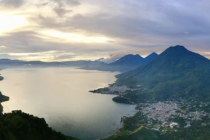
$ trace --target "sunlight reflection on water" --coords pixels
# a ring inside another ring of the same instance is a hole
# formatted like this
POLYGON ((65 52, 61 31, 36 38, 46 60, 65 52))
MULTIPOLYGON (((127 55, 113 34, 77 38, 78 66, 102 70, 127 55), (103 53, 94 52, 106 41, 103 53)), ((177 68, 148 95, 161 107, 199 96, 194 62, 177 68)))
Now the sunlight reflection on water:
POLYGON ((119 73, 113 72, 90 71, 71 68, 15 68, 13 69, 8 69, 1 71, 2 74, 6 79, 0 83, 2 93, 10 97, 10 101, 3 103, 4 108, 4 112, 9 112, 12 110, 23 110, 23 111, 46 119, 47 123, 56 130, 60 131, 66 135, 74 136, 84 140, 92 140, 106 137, 116 131, 121 126, 120 121, 122 116, 130 115, 135 113, 135 106, 131 105, 119 104, 112 101, 113 95, 108 95, 94 94, 87 91, 106 86, 112 83, 116 80, 114 76, 119 73))

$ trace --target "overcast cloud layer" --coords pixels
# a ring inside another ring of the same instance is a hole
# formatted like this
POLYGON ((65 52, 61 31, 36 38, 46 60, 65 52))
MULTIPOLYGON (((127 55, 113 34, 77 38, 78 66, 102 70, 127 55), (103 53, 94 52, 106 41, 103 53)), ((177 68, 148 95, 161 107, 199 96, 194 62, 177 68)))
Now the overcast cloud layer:
POLYGON ((139 54, 145 56, 153 52, 160 53, 168 47, 179 44, 184 46, 193 51, 195 51, 210 58, 210 19, 209 15, 210 11, 210 1, 208 0, 145 0, 114 0, 110 1, 104 0, 0 0, 0 20, 0 58, 5 58, 29 60, 55 61, 72 60, 95 60, 103 57, 112 60, 116 59, 128 53, 139 54))

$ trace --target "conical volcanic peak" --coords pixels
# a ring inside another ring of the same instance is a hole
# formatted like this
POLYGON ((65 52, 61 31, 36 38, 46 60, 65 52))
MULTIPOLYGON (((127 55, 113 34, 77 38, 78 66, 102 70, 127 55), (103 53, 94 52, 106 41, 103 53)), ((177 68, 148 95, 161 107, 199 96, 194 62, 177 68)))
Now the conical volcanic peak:
POLYGON ((144 60, 140 55, 136 54, 136 55, 129 54, 127 55, 126 55, 118 60, 110 64, 111 65, 140 65, 143 61, 144 60))
POLYGON ((202 99, 200 100, 206 99, 210 100, 210 72, 209 74, 210 68, 210 60, 206 58, 199 54, 189 51, 185 47, 181 46, 174 46, 167 49, 156 58, 149 62, 141 66, 134 70, 121 74, 117 76, 118 79, 116 83, 123 85, 127 85, 129 87, 134 87, 140 85, 146 89, 147 89, 147 97, 151 96, 153 98, 164 100, 170 99, 176 97, 176 98, 185 97, 194 97, 202 99), (202 93, 198 97, 198 93, 202 93))
POLYGON ((145 60, 143 61, 147 62, 156 58, 158 55, 158 54, 154 52, 152 53, 146 57, 145 56, 145 60))
POLYGON ((164 51, 156 61, 158 61, 166 66, 165 64, 167 63, 171 67, 177 68, 177 64, 180 67, 191 68, 195 68, 200 66, 201 65, 209 65, 210 63, 210 61, 206 58, 202 56, 201 55, 190 51, 183 46, 179 45, 175 46, 170 47, 164 51))
POLYGON ((154 75, 158 73, 166 74, 167 73, 174 73, 192 70, 195 69, 200 69, 208 67, 210 67, 210 60, 206 58, 199 54, 192 52, 188 50, 183 46, 177 45, 178 46, 170 47, 167 49, 157 57, 151 61, 143 65, 132 71, 122 74, 120 75, 126 75, 129 77, 128 75, 134 75, 138 77, 144 75, 154 75))
POLYGON ((149 55, 154 55, 158 56, 159 55, 155 52, 154 52, 149 55))
POLYGON ((183 46, 179 45, 175 45, 177 46, 172 46, 165 50, 162 54, 167 53, 171 55, 174 54, 175 55, 179 55, 189 53, 190 51, 183 46))
POLYGON ((145 58, 153 56, 158 56, 158 54, 154 52, 150 54, 145 58))
POLYGON ((172 46, 167 49, 171 49, 183 51, 187 51, 187 50, 184 46, 180 45, 175 45, 177 46, 172 46))

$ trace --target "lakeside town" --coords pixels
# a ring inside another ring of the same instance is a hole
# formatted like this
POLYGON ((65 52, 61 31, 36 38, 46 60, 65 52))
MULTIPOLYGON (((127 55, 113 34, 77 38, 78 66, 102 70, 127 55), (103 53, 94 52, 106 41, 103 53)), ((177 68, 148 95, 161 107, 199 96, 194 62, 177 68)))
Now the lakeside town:
MULTIPOLYGON (((139 111, 141 111, 144 117, 146 118, 144 123, 145 127, 150 128, 150 129, 159 131, 162 128, 167 128, 171 129, 175 127, 183 127, 185 128, 190 127, 192 122, 197 120, 201 120, 205 117, 210 117, 210 113, 206 112, 204 108, 202 107, 207 107, 210 105, 207 103, 199 103, 199 105, 191 105, 188 103, 184 101, 180 102, 168 101, 164 102, 160 102, 154 103, 148 104, 150 103, 143 104, 139 111), (191 109, 194 108, 194 110, 191 109)), ((205 125, 207 124, 202 124, 205 125)))
MULTIPOLYGON (((125 116, 121 118, 121 122, 126 122, 126 130, 130 133, 134 131, 135 132, 144 127, 149 130, 152 130, 160 132, 161 134, 165 134, 167 132, 176 132, 179 130, 183 130, 185 129, 194 127, 197 122, 203 127, 208 126, 210 125, 209 121, 207 120, 210 120, 210 102, 204 102, 190 98, 188 99, 184 99, 180 98, 176 100, 174 99, 167 101, 161 101, 157 102, 151 101, 147 101, 142 103, 138 101, 136 103, 137 114, 132 117, 125 117, 125 116), (127 125, 129 124, 130 126, 127 125)), ((136 88, 128 88, 126 85, 120 86, 116 85, 111 85, 108 87, 102 88, 95 90, 89 92, 104 94, 107 94, 118 95, 117 99, 125 99, 127 98, 123 98, 130 92, 135 91, 144 91, 148 90, 140 85, 137 85, 136 88)), ((129 102, 121 101, 119 102, 131 104, 133 103, 136 104, 134 102, 129 102)))
MULTIPOLYGON (((202 121, 204 117, 205 118, 210 118, 210 111, 209 107, 210 103, 193 101, 181 99, 178 101, 165 101, 153 103, 140 103, 138 106, 138 110, 140 113, 139 122, 143 123, 143 126, 149 129, 159 131, 163 131, 161 130, 167 131, 168 129, 179 128, 186 128, 191 127, 191 124, 195 121, 202 121)), ((143 91, 146 90, 139 85, 138 84, 137 89, 131 89, 124 85, 122 86, 118 86, 115 85, 104 88, 100 88, 96 90, 91 91, 91 92, 96 93, 107 94, 118 95, 122 97, 128 93, 128 91, 132 91, 139 90, 143 91)), ((204 123, 203 123, 202 125, 208 125, 204 123)))

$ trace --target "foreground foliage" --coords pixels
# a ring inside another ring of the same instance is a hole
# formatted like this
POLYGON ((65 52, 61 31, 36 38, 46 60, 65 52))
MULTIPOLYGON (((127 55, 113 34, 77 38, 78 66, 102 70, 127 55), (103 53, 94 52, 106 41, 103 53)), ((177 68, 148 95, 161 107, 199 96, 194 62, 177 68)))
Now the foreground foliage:
POLYGON ((51 129, 47 124, 44 119, 41 119, 32 115, 27 114, 20 111, 13 111, 13 112, 8 114, 0 115, 0 140, 76 140, 75 138, 69 137, 68 138, 62 134, 51 129))
POLYGON ((143 120, 141 118, 142 115, 139 111, 135 116, 123 119, 124 123, 123 128, 119 130, 113 135, 103 140, 159 140, 160 136, 160 134, 156 131, 150 130, 143 127, 142 122, 143 120))

